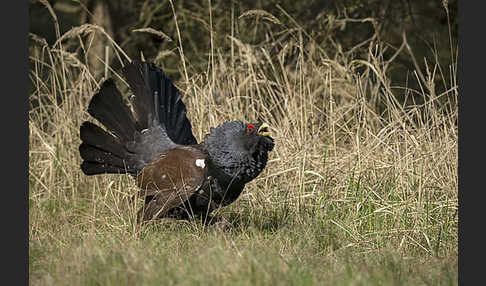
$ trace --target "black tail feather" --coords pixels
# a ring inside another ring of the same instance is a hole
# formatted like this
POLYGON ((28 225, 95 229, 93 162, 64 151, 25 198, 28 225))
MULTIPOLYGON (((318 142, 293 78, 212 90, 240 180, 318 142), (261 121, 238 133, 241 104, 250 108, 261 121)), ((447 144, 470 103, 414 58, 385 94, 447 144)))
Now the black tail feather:
POLYGON ((94 175, 106 173, 110 173, 114 174, 121 173, 119 174, 128 173, 132 173, 127 170, 123 168, 115 166, 105 164, 101 164, 97 163, 84 161, 81 165, 81 169, 85 175, 94 175))
POLYGON ((89 162, 102 164, 106 164, 118 167, 124 167, 125 163, 123 159, 117 156, 112 153, 102 150, 96 148, 83 142, 79 147, 79 151, 82 159, 85 161, 89 162))
POLYGON ((112 79, 108 79, 103 84, 99 91, 92 99, 87 110, 92 116, 103 124, 106 128, 112 132, 123 141, 128 141, 133 139, 133 136, 137 129, 137 124, 129 108, 123 101, 122 95, 116 87, 112 79))
POLYGON ((133 62, 127 65, 123 70, 124 75, 134 95, 130 99, 134 108, 136 119, 142 128, 147 128, 151 127, 153 118, 148 118, 155 115, 155 110, 153 90, 149 88, 147 74, 149 76, 148 65, 144 65, 139 62, 133 62))
POLYGON ((154 119, 159 122, 165 129, 170 139, 177 144, 186 145, 197 144, 197 140, 193 137, 191 124, 186 115, 186 107, 182 100, 182 97, 180 93, 163 71, 151 63, 135 61, 126 66, 123 72, 135 96, 131 99, 134 105, 135 112, 140 125, 144 128, 149 128, 152 126, 150 120, 154 119))
POLYGON ((84 140, 79 147, 80 156, 84 160, 81 169, 86 175, 90 175, 104 173, 127 173, 136 174, 139 170, 130 158, 131 156, 123 147, 120 143, 116 143, 116 139, 102 130, 99 126, 93 125, 96 128, 83 128, 84 132, 82 132, 84 140), (103 132, 90 132, 98 129, 103 132), (107 144, 103 144, 104 141, 107 144))
POLYGON ((81 125, 80 132, 80 137, 83 142, 104 151, 112 153, 119 158, 123 158, 127 156, 127 151, 121 142, 115 137, 104 130, 98 126, 90 122, 86 121, 81 125))

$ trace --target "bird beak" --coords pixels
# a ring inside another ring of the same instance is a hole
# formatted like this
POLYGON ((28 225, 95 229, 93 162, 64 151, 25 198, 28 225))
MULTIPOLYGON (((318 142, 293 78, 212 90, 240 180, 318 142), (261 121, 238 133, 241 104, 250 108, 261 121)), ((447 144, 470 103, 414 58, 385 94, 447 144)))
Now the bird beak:
POLYGON ((270 126, 265 123, 264 123, 259 127, 258 132, 260 135, 268 137, 269 135, 270 137, 269 127, 270 126))

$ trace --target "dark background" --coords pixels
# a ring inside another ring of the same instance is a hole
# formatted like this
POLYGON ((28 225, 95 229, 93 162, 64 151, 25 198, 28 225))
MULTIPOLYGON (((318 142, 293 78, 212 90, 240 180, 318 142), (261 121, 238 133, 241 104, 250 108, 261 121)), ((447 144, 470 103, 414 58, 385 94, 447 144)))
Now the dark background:
MULTIPOLYGON (((243 42, 257 46, 272 43, 284 43, 292 34, 284 32, 298 26, 310 36, 326 51, 331 59, 341 52, 355 58, 365 58, 369 52, 369 45, 356 46, 360 43, 372 40, 387 48, 383 58, 391 56, 402 43, 402 32, 407 36, 407 40, 415 56, 416 64, 405 49, 395 58, 389 69, 389 77, 394 85, 420 89, 417 81, 410 79, 410 71, 420 68, 425 75, 425 60, 430 66, 437 62, 445 67, 456 64, 451 57, 451 48, 457 51, 457 0, 448 1, 372 0, 322 1, 311 0, 305 1, 286 0, 229 1, 184 0, 173 1, 189 72, 200 72, 206 70, 210 45, 210 24, 212 24, 214 46, 223 54, 229 54, 230 47, 231 23, 234 23, 234 35, 243 42), (238 17, 247 11, 256 9, 264 10, 277 18, 281 24, 277 25, 261 20, 257 17, 238 17), (211 20, 208 14, 211 5, 211 20), (373 19, 374 25, 368 19, 373 19)), ((61 35, 73 27, 88 23, 98 24, 104 28, 132 59, 139 58, 142 51, 145 59, 154 61, 176 80, 182 75, 177 71, 181 60, 177 57, 156 58, 160 51, 172 51, 177 55, 178 37, 172 8, 169 1, 108 0, 104 1, 88 0, 77 1, 67 0, 50 0, 49 2, 57 16, 61 35), (169 41, 148 33, 137 33, 132 30, 149 27, 161 31, 174 41, 169 41)), ((32 1, 29 5, 29 32, 45 39, 51 45, 56 41, 57 37, 53 19, 48 10, 40 1, 32 1)), ((441 93, 447 89, 439 73, 435 77, 437 93, 441 93)), ((116 69, 119 62, 112 59, 112 65, 116 69)))

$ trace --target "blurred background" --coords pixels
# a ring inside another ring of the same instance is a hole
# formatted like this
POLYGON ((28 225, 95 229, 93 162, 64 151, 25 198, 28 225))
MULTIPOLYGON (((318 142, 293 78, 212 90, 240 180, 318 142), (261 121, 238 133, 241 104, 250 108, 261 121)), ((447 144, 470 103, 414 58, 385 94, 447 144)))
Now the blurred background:
MULTIPOLYGON (((53 45, 57 38, 74 27, 89 23, 99 25, 133 59, 143 56, 159 65, 176 81, 183 75, 179 72, 181 60, 178 56, 179 35, 189 73, 199 73, 207 69, 211 47, 216 47, 220 56, 231 56, 232 42, 231 36, 250 46, 273 46, 276 55, 283 45, 295 36, 294 30, 298 28, 332 59, 352 58, 357 59, 368 57, 371 40, 385 48, 382 56, 385 60, 393 56, 387 71, 392 86, 407 86, 413 89, 420 89, 420 81, 410 80, 410 72, 417 69, 423 74, 427 73, 425 63, 440 63, 446 66, 452 64, 451 52, 457 45, 457 0, 447 1, 372 0, 322 1, 313 0, 305 1, 286 0, 230 1, 183 0, 173 1, 173 8, 169 1, 115 0, 50 0, 51 11, 40 1, 32 1, 29 9, 30 33, 45 39, 49 45, 53 45), (410 50, 405 48, 395 56, 403 41, 405 35, 410 50), (178 28, 173 13, 177 13, 178 28), (57 19, 53 21, 53 13, 57 19), (59 32, 55 27, 57 22, 59 32)), ((105 59, 105 46, 110 44, 106 38, 98 33, 91 33, 84 39, 90 47, 90 54, 85 58, 92 70, 97 71, 96 76, 101 76, 104 63, 98 59, 105 59)), ((447 89, 444 79, 438 73, 434 78, 437 94, 447 89)), ((115 70, 121 65, 110 52, 108 59, 115 70)), ((81 48, 76 40, 74 50, 81 48)))

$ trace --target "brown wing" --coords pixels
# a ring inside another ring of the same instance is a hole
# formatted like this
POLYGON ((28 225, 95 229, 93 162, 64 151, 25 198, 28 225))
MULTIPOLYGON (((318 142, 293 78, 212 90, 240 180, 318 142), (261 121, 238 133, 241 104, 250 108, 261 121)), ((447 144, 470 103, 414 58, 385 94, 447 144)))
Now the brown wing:
POLYGON ((143 209, 139 211, 139 220, 143 217, 144 221, 163 216, 171 209, 180 205, 184 202, 201 187, 207 175, 206 155, 194 148, 187 146, 170 149, 159 156, 146 166, 143 169, 136 178, 138 186, 142 189, 141 194, 152 199, 147 201, 143 209))

